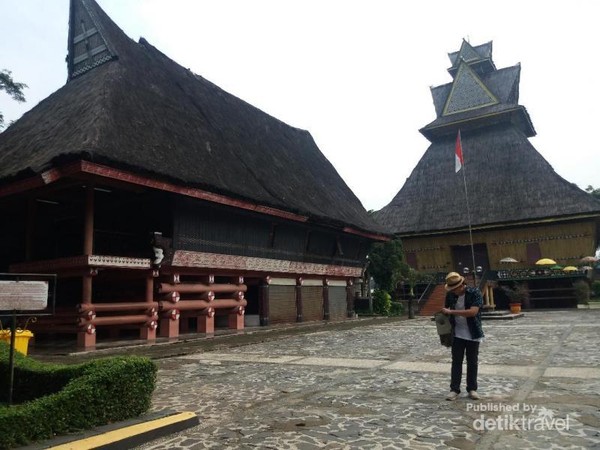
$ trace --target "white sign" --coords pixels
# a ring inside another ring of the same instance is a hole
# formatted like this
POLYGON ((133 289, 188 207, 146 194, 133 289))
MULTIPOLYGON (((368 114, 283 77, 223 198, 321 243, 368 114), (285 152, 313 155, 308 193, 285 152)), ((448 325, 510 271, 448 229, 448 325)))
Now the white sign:
POLYGON ((0 310, 42 310, 47 307, 48 293, 48 281, 22 281, 0 280, 0 310))

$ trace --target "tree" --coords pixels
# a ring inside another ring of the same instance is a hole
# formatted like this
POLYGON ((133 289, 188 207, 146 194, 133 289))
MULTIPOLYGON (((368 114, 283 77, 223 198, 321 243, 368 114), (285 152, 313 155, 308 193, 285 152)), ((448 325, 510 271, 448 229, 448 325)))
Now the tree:
POLYGON ((383 243, 377 243, 373 245, 369 254, 369 272, 379 287, 379 288, 388 292, 393 292, 397 283, 401 278, 406 265, 403 260, 402 250, 402 242, 398 239, 394 239, 383 243))
POLYGON ((585 190, 589 193, 595 198, 600 200, 600 187, 599 189, 595 189, 593 186, 589 185, 588 186, 585 190))
MULTIPOLYGON (((23 92, 22 92, 24 88, 27 88, 27 85, 23 83, 15 82, 12 77, 12 72, 8 70, 4 69, 0 71, 0 91, 4 91, 16 101, 21 103, 26 101, 23 92)), ((4 118, 2 113, 0 110, 0 131, 4 126, 4 118)))

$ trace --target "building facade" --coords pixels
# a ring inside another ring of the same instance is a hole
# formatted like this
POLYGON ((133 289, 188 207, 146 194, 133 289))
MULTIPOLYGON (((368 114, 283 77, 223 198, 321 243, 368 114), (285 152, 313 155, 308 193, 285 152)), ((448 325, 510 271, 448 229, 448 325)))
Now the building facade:
POLYGON ((221 326, 241 330, 244 326, 313 320, 342 320, 352 315, 355 284, 361 277, 370 243, 388 238, 382 227, 375 223, 317 146, 309 133, 281 122, 172 61, 142 38, 138 43, 127 37, 94 0, 71 0, 66 85, 32 109, 0 135, 0 212, 5 219, 0 226, 0 273, 57 273, 56 312, 30 326, 36 334, 63 333, 76 337, 81 347, 94 347, 98 338, 139 337, 152 340, 159 336, 172 338, 187 332, 212 333, 221 326))
MULTIPOLYGON (((479 279, 525 281, 536 279, 556 279, 560 274, 534 265, 540 258, 551 258, 562 266, 577 266, 582 258, 593 254, 598 246, 600 231, 600 202, 587 193, 560 177, 528 140, 536 134, 525 107, 518 104, 521 64, 497 70, 492 58, 492 42, 474 47, 464 40, 459 50, 449 54, 451 82, 431 89, 437 118, 420 130, 431 144, 401 189, 389 204, 375 214, 375 218, 402 240, 407 262, 418 271, 429 273, 455 271, 478 274, 479 279), (458 141, 462 150, 463 167, 456 173, 455 163, 458 141)), ((582 270, 559 276, 571 279, 583 276, 582 270)), ((573 306, 573 301, 556 301, 555 306, 573 306)), ((546 308, 549 304, 545 300, 537 303, 546 308)))

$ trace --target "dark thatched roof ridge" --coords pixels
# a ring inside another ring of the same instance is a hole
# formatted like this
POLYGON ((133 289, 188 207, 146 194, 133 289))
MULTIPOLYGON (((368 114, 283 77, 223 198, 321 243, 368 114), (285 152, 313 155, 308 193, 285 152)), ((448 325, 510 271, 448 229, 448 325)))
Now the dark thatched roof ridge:
POLYGON ((190 186, 309 216, 312 221, 337 226, 352 226, 367 232, 382 232, 381 227, 371 219, 358 199, 318 148, 309 132, 289 126, 221 89, 212 83, 177 64, 142 39, 137 43, 128 38, 93 0, 72 0, 72 7, 91 9, 101 23, 103 37, 117 57, 72 79, 63 87, 35 107, 0 135, 0 184, 37 174, 63 163, 83 159, 190 186))
MULTIPOLYGON (((531 144, 523 133, 513 125, 497 126, 471 133, 462 133, 462 143, 472 223, 473 227, 536 221, 546 219, 564 219, 575 216, 590 215, 600 216, 600 201, 559 176, 531 144)), ((387 206, 375 213, 375 218, 392 232, 399 235, 424 234, 444 230, 463 230, 468 228, 468 223, 464 190, 463 174, 454 172, 455 136, 434 142, 427 150, 399 192, 387 206)))
MULTIPOLYGON (((389 204, 374 214, 375 219, 395 234, 403 236, 467 230, 469 223, 466 205, 464 174, 468 191, 471 221, 473 228, 491 227, 550 220, 559 220, 585 216, 600 216, 600 201, 559 176, 530 143, 528 137, 536 134, 525 107, 518 105, 520 72, 520 65, 498 70, 491 63, 479 76, 467 71, 462 73, 472 77, 476 76, 497 99, 499 103, 491 105, 474 102, 473 107, 443 116, 443 109, 448 97, 452 95, 452 83, 431 89, 438 118, 420 130, 432 143, 401 189, 389 204), (461 132, 464 167, 458 174, 454 172, 455 142, 459 128, 461 132)), ((455 81, 459 80, 466 63, 461 60, 455 81)), ((491 43, 483 48, 484 54, 491 61, 491 43)), ((461 49, 474 52, 464 40, 461 49)), ((458 93, 469 99, 470 91, 466 90, 458 93)), ((450 55, 450 60, 457 59, 457 52, 450 55)))

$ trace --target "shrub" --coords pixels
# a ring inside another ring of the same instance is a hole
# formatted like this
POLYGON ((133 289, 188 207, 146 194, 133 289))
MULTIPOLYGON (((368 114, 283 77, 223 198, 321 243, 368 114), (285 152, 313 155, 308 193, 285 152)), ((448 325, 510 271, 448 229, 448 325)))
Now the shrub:
POLYGON ((391 298, 390 294, 383 290, 378 289, 374 292, 373 297, 373 309, 376 314, 387 316, 390 315, 392 305, 391 298))
MULTIPOLYGON (((58 365, 44 364, 24 355, 16 351, 14 353, 14 360, 13 403, 22 403, 58 392, 72 379, 77 375, 79 368, 74 365, 58 365)), ((0 342, 0 386, 9 386, 9 380, 8 361, 9 357, 9 345, 4 342, 0 342)), ((8 393, 6 388, 0 391, 0 402, 6 402, 8 393)))
POLYGON ((389 315, 392 316, 401 316, 403 312, 403 304, 400 302, 393 302, 392 301, 389 315))
MULTIPOLYGON (((15 370, 13 398, 16 405, 9 408, 0 408, 0 448, 8 448, 27 444, 31 442, 86 429, 138 416, 149 409, 156 380, 156 366, 150 359, 136 356, 105 358, 77 365, 62 365, 44 364, 15 353, 15 370), (26 390, 34 390, 40 397, 35 399, 26 390)), ((3 378, 7 376, 8 356, 8 346, 4 342, 0 346, 0 373, 3 378)), ((1 378, 2 387, 9 385, 1 378)))
POLYGON ((594 281, 591 286, 592 292, 593 297, 598 298, 600 298, 600 281, 594 281))
POLYGON ((530 294, 529 289, 526 283, 516 283, 512 286, 501 286, 501 288, 505 293, 509 299, 509 303, 513 303, 522 304, 524 308, 530 308, 530 294))
POLYGON ((572 284, 575 290, 574 293, 578 304, 588 304, 590 297, 590 286, 584 281, 578 281, 572 284))

